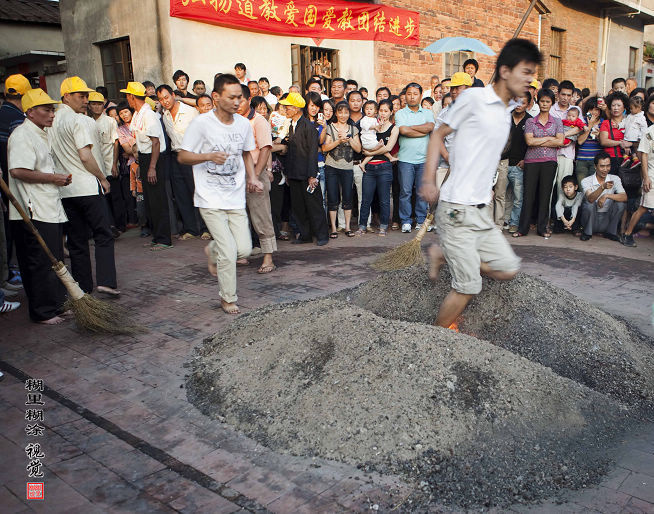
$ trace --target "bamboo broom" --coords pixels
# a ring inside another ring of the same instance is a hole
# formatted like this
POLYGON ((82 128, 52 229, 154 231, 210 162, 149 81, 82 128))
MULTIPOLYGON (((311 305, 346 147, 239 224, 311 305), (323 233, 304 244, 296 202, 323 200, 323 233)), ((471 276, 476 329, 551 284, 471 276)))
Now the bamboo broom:
POLYGON ((381 255, 371 266, 380 271, 390 271, 402 269, 412 266, 424 264, 424 257, 422 252, 421 243, 429 227, 432 223, 434 219, 434 207, 432 207, 429 212, 415 237, 411 240, 381 255))
POLYGON ((120 306, 100 300, 84 292, 70 274, 63 262, 56 259, 47 246, 37 229, 18 202, 2 178, 0 178, 0 187, 7 196, 39 243, 51 262, 53 270, 67 289, 69 297, 65 305, 65 309, 71 309, 79 326, 94 333, 129 334, 143 332, 142 328, 138 327, 128 320, 126 312, 120 306))

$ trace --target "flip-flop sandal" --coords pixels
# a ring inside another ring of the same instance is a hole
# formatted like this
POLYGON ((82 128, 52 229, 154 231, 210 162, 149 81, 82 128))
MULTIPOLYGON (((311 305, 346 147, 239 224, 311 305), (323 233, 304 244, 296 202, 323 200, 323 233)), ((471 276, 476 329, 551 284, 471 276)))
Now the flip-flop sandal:
POLYGON ((246 259, 238 259, 236 262, 237 266, 247 266, 249 265, 249 261, 246 259))
POLYGON ((526 235, 519 232, 515 232, 512 236, 514 238, 524 237, 526 235))
POLYGON ((355 237, 356 234, 352 231, 351 230, 348 230, 344 232, 347 237, 355 237))
POLYGON ((173 245, 158 244, 154 244, 150 249, 150 251, 154 251, 153 252, 165 250, 173 248, 173 245))
POLYGON ((197 237, 189 233, 184 233, 178 237, 178 240, 183 241, 187 240, 194 239, 197 237))
POLYGON ((103 294, 110 296, 114 296, 115 297, 120 296, 120 291, 103 286, 98 286, 97 288, 97 292, 103 294))
POLYGON ((200 237, 203 240, 211 240, 212 238, 211 234, 209 232, 205 231, 205 233, 204 231, 200 237))
POLYGON ((332 232, 329 234, 329 238, 331 239, 335 239, 338 238, 338 233, 336 232, 332 232))
POLYGON ((270 273, 276 270, 277 269, 275 265, 271 265, 265 265, 267 266, 262 265, 258 270, 257 273, 260 274, 265 274, 270 273))

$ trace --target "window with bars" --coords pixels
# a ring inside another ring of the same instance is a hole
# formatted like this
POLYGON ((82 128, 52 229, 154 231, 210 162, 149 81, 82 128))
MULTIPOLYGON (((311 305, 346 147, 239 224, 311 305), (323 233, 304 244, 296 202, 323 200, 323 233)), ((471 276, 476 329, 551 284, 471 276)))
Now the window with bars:
POLYGON ((463 51, 454 51, 445 53, 444 62, 444 77, 451 77, 454 73, 464 71, 463 67, 463 63, 468 59, 473 57, 473 52, 463 51))
POLYGON ((330 95, 331 83, 333 78, 339 77, 339 59, 338 50, 327 49, 297 45, 291 45, 291 61, 292 83, 300 86, 303 93, 306 82, 314 75, 320 75, 325 94, 330 95))
POLYGON ((638 48, 634 47, 629 47, 629 64, 628 77, 635 77, 637 70, 638 48))
POLYGON ((550 71, 549 76, 561 82, 562 78, 563 44, 564 34, 565 30, 553 27, 551 30, 550 59, 550 71))
POLYGON ((134 81, 129 37, 96 44, 100 49, 104 86, 107 87, 109 99, 115 101, 120 98, 120 90, 126 87, 127 82, 134 81))

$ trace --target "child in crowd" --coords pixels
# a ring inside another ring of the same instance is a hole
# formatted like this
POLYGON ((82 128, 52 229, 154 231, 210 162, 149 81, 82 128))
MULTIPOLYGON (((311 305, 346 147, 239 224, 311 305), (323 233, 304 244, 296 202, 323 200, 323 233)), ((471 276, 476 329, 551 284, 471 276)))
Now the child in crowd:
POLYGON ((581 235, 581 227, 578 218, 578 212, 584 198, 584 194, 578 190, 577 178, 573 175, 567 175, 562 179, 561 184, 562 193, 559 196, 555 206, 556 218, 554 229, 554 233, 562 233, 567 230, 576 236, 581 235))
MULTIPOLYGON (((363 106, 364 116, 360 121, 360 138, 363 150, 374 151, 384 147, 383 142, 377 140, 377 132, 380 127, 377 117, 378 109, 378 105, 376 101, 369 100, 363 106)), ((360 168, 365 172, 365 165, 372 160, 374 156, 368 156, 359 164, 360 168)), ((383 154, 388 158, 390 162, 394 162, 398 159, 392 156, 390 152, 383 154)))
POLYGON ((290 119, 286 117, 286 111, 285 106, 280 103, 276 103, 274 108, 274 112, 271 113, 270 120, 273 140, 278 139, 283 140, 288 134, 290 126, 290 119))
POLYGON ((443 110, 450 105, 453 101, 451 94, 449 92, 445 94, 442 99, 442 110, 443 110))
MULTIPOLYGON (((563 125, 568 128, 573 127, 578 128, 583 131, 585 127, 585 124, 581 117, 581 109, 577 106, 571 106, 567 112, 566 119, 562 121, 563 125)), ((564 141, 564 145, 566 146, 577 141, 578 135, 572 135, 565 138, 564 141)))
MULTIPOLYGON (((624 119, 625 129, 624 139, 632 143, 632 148, 637 148, 640 140, 648 129, 647 122, 643 110, 643 106, 644 102, 640 96, 637 95, 630 98, 629 103, 630 114, 624 119)), ((635 168, 641 165, 636 152, 632 152, 630 148, 626 148, 625 155, 621 167, 625 167, 635 168)))
POLYGON ((422 108, 427 110, 431 110, 434 104, 434 102, 433 98, 429 97, 424 97, 421 102, 421 106, 422 108))
POLYGON ((140 237, 144 238, 151 235, 148 225, 145 210, 144 196, 143 191, 142 182, 139 175, 139 165, 135 162, 130 165, 130 188, 132 196, 136 199, 136 210, 138 219, 138 223, 141 229, 140 237))

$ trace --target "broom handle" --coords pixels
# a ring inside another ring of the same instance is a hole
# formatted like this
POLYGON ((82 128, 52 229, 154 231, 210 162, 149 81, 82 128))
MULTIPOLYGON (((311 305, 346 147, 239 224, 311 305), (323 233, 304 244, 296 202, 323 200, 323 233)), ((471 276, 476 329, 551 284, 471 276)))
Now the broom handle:
POLYGON ((7 196, 13 205, 20 214, 27 225, 49 258, 53 266, 57 265, 58 261, 51 252, 35 226, 33 224, 31 220, 16 199, 2 178, 0 176, 0 187, 7 196))

